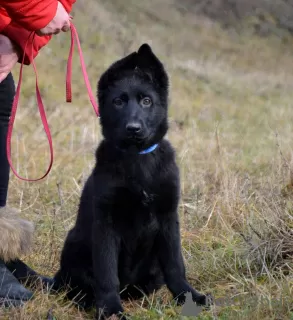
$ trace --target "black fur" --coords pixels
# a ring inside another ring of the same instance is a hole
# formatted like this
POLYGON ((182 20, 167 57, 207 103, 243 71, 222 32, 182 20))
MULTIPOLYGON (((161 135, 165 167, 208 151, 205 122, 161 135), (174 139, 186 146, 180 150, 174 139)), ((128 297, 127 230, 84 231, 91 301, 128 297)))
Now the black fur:
POLYGON ((184 302, 185 297, 184 292, 192 291, 193 300, 200 304, 205 304, 206 296, 195 291, 186 280, 184 263, 181 252, 179 222, 177 210, 180 192, 179 173, 175 160, 174 150, 164 137, 168 128, 167 118, 168 100, 168 77, 162 64, 154 54, 148 44, 143 44, 140 49, 115 63, 102 75, 98 85, 98 93, 102 130, 104 137, 96 152, 96 165, 86 183, 82 193, 76 224, 68 234, 61 257, 61 266, 55 277, 56 288, 69 284, 72 289, 68 294, 69 299, 74 299, 81 290, 83 297, 79 302, 85 307, 97 306, 97 319, 104 307, 103 318, 123 311, 120 299, 138 298, 145 294, 149 294, 166 284, 179 303, 184 302), (146 154, 138 153, 156 143, 160 144, 155 150, 146 154))

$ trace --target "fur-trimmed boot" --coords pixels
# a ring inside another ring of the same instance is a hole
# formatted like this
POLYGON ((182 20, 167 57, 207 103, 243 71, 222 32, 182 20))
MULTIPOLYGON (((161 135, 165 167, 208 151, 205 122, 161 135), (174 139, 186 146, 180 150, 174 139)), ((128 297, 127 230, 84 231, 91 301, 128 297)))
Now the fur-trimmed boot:
POLYGON ((24 288, 9 270, 6 266, 6 263, 17 260, 22 255, 28 253, 31 247, 32 238, 34 227, 32 223, 18 217, 16 209, 1 207, 0 210, 0 306, 18 306, 24 304, 22 303, 32 298, 32 292, 24 288))

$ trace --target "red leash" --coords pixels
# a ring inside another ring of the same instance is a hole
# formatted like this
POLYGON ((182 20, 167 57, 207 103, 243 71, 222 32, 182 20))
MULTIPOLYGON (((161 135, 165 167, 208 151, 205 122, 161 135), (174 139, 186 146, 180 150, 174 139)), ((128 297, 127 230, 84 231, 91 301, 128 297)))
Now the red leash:
MULTIPOLYGON (((49 143, 50 153, 50 163, 46 172, 42 177, 35 179, 27 179, 20 176, 18 174, 13 166, 11 158, 11 140, 13 128, 20 95, 20 91, 22 80, 22 76, 25 54, 23 57, 20 69, 19 79, 12 107, 7 136, 7 145, 6 143, 7 155, 8 161, 13 172, 19 179, 26 181, 38 181, 46 177, 49 173, 52 167, 53 163, 53 146, 52 139, 44 107, 38 85, 38 79, 36 67, 33 57, 32 58, 32 63, 36 77, 36 95, 39 111, 41 118, 47 137, 49 143)), ((77 41, 78 50, 80 58, 81 66, 84 79, 90 100, 95 111, 99 118, 99 112, 97 103, 92 92, 85 65, 81 47, 77 31, 71 21, 71 43, 68 60, 67 66, 66 81, 66 101, 71 103, 72 99, 71 81, 72 75, 72 60, 74 49, 74 42, 77 41)), ((29 37, 26 43, 24 52, 30 39, 32 35, 32 47, 33 43, 35 34, 36 33, 32 32, 29 37)))

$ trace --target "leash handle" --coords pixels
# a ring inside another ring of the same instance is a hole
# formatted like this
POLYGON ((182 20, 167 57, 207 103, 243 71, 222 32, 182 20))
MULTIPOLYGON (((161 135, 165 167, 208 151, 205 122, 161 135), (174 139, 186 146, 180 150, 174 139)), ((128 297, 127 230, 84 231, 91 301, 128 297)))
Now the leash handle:
MULTIPOLYGON (((8 127, 6 148, 7 154, 7 158, 12 171, 20 179, 26 181, 38 181, 42 179, 47 176, 51 169, 53 162, 53 148, 51 135, 49 127, 47 120, 45 111, 38 85, 38 78, 37 73, 36 66, 33 59, 33 49, 32 52, 32 62, 36 78, 36 96, 40 114, 42 121, 47 137, 49 143, 50 153, 50 163, 46 172, 42 177, 35 179, 27 179, 22 177, 18 174, 13 166, 11 156, 11 141, 14 123, 20 96, 20 92, 22 81, 22 77, 24 61, 25 54, 24 53, 20 69, 19 78, 15 96, 13 102, 11 114, 8 127)), ((25 45, 24 52, 25 52, 27 46, 30 39, 32 35, 32 50, 33 48, 33 43, 35 34, 33 31, 29 36, 27 41, 25 45)))
MULTIPOLYGON (((11 142, 14 123, 20 96, 20 92, 22 81, 23 68, 26 48, 32 35, 32 50, 35 34, 33 31, 29 36, 25 45, 24 52, 20 69, 19 79, 15 95, 12 106, 11 114, 9 122, 6 142, 6 146, 7 158, 11 169, 16 176, 21 180, 32 182, 38 181, 44 179, 49 173, 52 167, 54 158, 53 153, 53 144, 50 129, 48 124, 45 110, 43 102, 41 96, 38 84, 38 78, 37 71, 33 56, 33 49, 31 53, 32 63, 34 70, 36 78, 36 95, 38 107, 41 118, 46 135, 49 143, 50 155, 50 162, 47 170, 44 175, 39 178, 35 179, 28 179, 20 176, 17 172, 13 166, 11 156, 11 142)), ((71 83, 72 73, 72 60, 74 48, 74 39, 77 41, 78 48, 82 70, 83 74, 89 97, 97 116, 99 116, 98 106, 94 98, 89 81, 87 74, 82 52, 77 32, 74 26, 71 21, 71 43, 68 60, 67 66, 66 83, 66 101, 71 103, 72 99, 71 83)))

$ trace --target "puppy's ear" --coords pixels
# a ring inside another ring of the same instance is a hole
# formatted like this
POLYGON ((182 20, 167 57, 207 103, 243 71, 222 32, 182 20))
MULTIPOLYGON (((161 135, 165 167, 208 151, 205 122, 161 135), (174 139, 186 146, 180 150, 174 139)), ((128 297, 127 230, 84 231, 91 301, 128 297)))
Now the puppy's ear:
POLYGON ((149 74, 151 74, 152 77, 160 87, 167 88, 168 86, 168 77, 163 65, 161 62, 153 52, 150 46, 146 43, 143 43, 138 50, 136 59, 138 68, 145 72, 149 74))
POLYGON ((149 45, 146 43, 145 43, 141 45, 138 51, 139 56, 140 55, 143 54, 148 54, 152 53, 152 49, 151 49, 150 45, 149 45))
POLYGON ((154 67, 162 67, 162 64, 157 57, 156 57, 151 48, 148 44, 144 43, 146 44, 141 45, 137 53, 137 65, 142 69, 148 69, 154 67))

